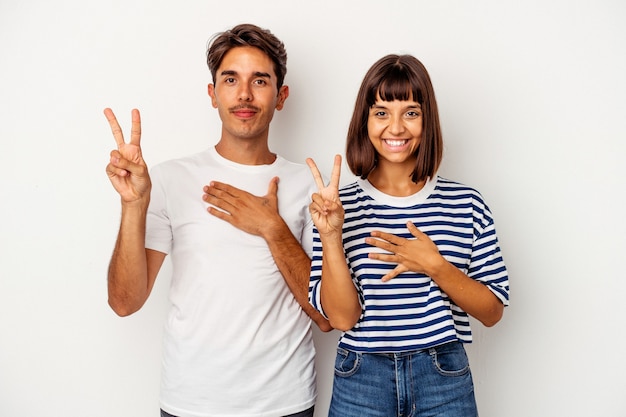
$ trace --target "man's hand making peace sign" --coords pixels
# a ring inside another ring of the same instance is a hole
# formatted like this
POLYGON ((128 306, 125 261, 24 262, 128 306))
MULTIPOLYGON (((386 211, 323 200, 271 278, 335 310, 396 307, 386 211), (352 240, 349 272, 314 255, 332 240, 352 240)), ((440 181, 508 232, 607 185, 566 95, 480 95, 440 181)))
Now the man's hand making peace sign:
POLYGON ((105 108, 104 113, 110 125, 115 140, 117 144, 117 150, 113 150, 110 155, 110 161, 106 168, 107 174, 112 184, 121 197, 123 203, 130 203, 142 200, 149 199, 151 184, 147 166, 143 159, 140 145, 141 133, 141 125, 140 114, 137 109, 132 109, 132 119, 130 143, 126 143, 121 129, 117 120, 113 112, 110 108, 105 108))

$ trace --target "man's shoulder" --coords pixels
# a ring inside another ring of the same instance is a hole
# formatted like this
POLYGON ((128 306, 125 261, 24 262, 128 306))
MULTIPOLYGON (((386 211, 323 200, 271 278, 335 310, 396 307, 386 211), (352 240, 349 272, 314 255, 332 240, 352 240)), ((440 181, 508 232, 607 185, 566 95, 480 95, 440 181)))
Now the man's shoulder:
POLYGON ((272 175, 279 177, 279 192, 282 188, 283 193, 287 189, 298 194, 303 193, 308 199, 311 194, 317 190, 317 186, 308 166, 303 163, 299 163, 288 160, 279 156, 272 175))
POLYGON ((188 155, 174 158, 162 161, 158 163, 153 166, 152 170, 167 170, 185 167, 201 166, 205 166, 210 159, 209 151, 205 150, 203 151, 188 155))
POLYGON ((309 168, 305 165, 307 164, 295 162, 282 156, 278 154, 276 155, 277 161, 277 166, 281 168, 295 169, 299 170, 300 169, 307 169, 309 168))
POLYGON ((304 176, 309 177, 313 179, 312 175, 310 172, 310 170, 306 164, 294 162, 278 155, 275 167, 277 173, 283 175, 287 174, 290 175, 304 176))

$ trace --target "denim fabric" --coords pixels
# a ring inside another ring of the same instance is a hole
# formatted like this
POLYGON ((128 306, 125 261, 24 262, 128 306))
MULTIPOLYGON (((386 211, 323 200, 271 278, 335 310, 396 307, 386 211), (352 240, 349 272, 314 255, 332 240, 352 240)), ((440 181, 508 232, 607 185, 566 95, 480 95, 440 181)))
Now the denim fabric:
MULTIPOLYGON (((313 417, 314 413, 314 407, 312 407, 304 411, 286 416, 284 417, 313 417)), ((163 410, 160 410, 161 414, 161 417, 176 417, 168 413, 163 410)))
POLYGON ((328 417, 478 417, 471 373, 467 356, 462 343, 454 342, 429 349, 410 352, 383 354, 356 353, 339 348, 336 357, 332 398, 328 417))

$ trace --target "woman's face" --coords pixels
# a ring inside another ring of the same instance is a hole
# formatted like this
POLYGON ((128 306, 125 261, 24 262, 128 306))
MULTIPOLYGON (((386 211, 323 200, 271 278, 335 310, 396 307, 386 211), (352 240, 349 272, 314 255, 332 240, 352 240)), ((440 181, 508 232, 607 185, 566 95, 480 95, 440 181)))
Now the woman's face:
POLYGON ((379 155, 379 164, 384 160, 394 163, 407 163, 414 164, 416 151, 421 141, 423 122, 421 104, 411 100, 382 101, 379 96, 375 103, 370 107, 367 127, 370 140, 379 155))

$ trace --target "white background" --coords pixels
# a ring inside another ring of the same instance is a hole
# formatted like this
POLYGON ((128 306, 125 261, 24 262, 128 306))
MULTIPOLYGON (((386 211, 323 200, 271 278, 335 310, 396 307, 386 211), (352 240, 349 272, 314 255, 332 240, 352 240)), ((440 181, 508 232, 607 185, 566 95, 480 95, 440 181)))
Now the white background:
MULTIPOLYGON (((127 131, 132 107, 142 110, 144 155, 149 164, 203 150, 217 141, 220 123, 205 91, 211 76, 205 64, 205 45, 213 33, 247 21, 270 29, 285 42, 289 54, 287 83, 292 91, 284 110, 276 115, 270 136, 272 149, 297 162, 313 156, 328 176, 334 153, 343 153, 345 136, 358 86, 367 68, 385 53, 409 52, 421 59, 431 74, 439 102, 445 145, 443 175, 479 188, 493 211, 511 282, 511 304, 498 326, 487 330, 475 323, 475 342, 469 349, 482 417, 626 416, 624 277, 626 175, 624 165, 626 133, 626 3, 617 0, 509 1, 367 1, 241 1, 235 2, 127 0, 0 0, 0 403, 0 416, 157 417, 162 323, 166 310, 170 268, 167 262, 147 304, 135 315, 121 320, 106 303, 106 270, 119 222, 119 201, 103 171, 114 143, 101 109, 112 106, 127 131)), ((339 333, 316 334, 320 394, 316 416, 325 416, 331 388, 334 347, 339 333)), ((351 179, 345 168, 342 184, 351 179)))

